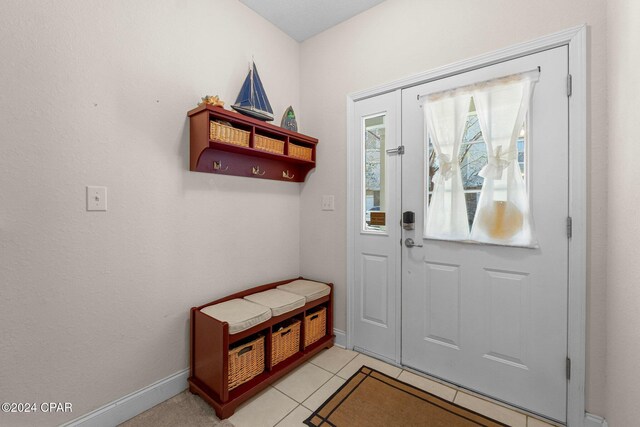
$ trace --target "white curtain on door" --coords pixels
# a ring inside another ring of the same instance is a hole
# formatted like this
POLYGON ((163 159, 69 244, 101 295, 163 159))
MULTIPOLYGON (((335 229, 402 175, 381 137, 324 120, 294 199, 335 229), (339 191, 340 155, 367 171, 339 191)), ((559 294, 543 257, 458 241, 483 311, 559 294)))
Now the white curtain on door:
POLYGON ((539 70, 528 72, 473 85, 473 97, 483 137, 486 144, 488 162, 480 173, 484 180, 470 236, 470 240, 486 243, 532 247, 537 247, 537 240, 534 234, 533 224, 528 195, 518 162, 517 139, 523 127, 534 87, 539 77, 539 70))
POLYGON ((427 213, 425 236, 431 238, 453 240, 466 240, 469 236, 469 229, 466 204, 458 158, 461 141, 469 109, 470 93, 453 90, 426 96, 423 102, 426 127, 440 167, 433 177, 433 190, 427 213))

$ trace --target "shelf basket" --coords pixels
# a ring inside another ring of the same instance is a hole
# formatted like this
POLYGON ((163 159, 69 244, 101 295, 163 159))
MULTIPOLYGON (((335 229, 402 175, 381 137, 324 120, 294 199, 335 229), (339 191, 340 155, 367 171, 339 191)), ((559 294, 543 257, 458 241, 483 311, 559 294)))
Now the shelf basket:
POLYGON ((284 154, 284 141, 271 138, 256 134, 254 140, 254 148, 263 151, 279 154, 284 154))
POLYGON ((210 121, 210 139, 226 143, 244 147, 249 147, 250 132, 239 129, 219 123, 214 121, 210 121))
POLYGON ((263 372, 265 368, 264 355, 264 336, 260 336, 250 342, 239 346, 230 350, 228 357, 228 389, 231 390, 250 380, 263 372))
POLYGON ((317 311, 307 314, 304 319, 304 329, 305 335, 304 346, 307 347, 320 339, 326 335, 326 315, 327 309, 324 307, 317 311))
POLYGON ((312 159, 312 149, 310 148, 297 145, 290 143, 289 146, 289 156, 300 159, 311 161, 312 159))
POLYGON ((300 350, 300 328, 301 322, 298 320, 276 332, 272 332, 272 359, 271 366, 274 366, 292 356, 300 350))

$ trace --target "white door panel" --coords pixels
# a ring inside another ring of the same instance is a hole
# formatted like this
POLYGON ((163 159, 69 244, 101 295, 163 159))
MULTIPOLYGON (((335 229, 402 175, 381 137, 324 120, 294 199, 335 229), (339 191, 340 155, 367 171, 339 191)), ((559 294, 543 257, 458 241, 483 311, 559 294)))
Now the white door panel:
POLYGON ((371 254, 362 254, 362 266, 361 275, 363 286, 362 285, 361 305, 359 311, 361 315, 360 320, 384 328, 388 328, 388 316, 390 309, 388 296, 390 288, 389 267, 389 259, 387 256, 371 254))
POLYGON ((409 237, 424 247, 402 248, 402 363, 408 366, 559 421, 566 421, 566 392, 568 240, 566 234, 566 220, 568 213, 568 100, 566 94, 566 77, 568 73, 568 54, 566 46, 553 49, 403 90, 402 99, 402 137, 406 152, 403 157, 402 184, 402 207, 416 213, 415 230, 403 232, 403 239, 409 237), (540 67, 540 78, 535 88, 527 123, 526 178, 539 248, 533 249, 424 239, 425 175, 425 141, 423 113, 416 99, 421 95, 530 70, 540 67))
POLYGON ((427 310, 424 319, 424 339, 450 348, 459 349, 460 341, 460 271, 459 266, 424 262, 424 288, 423 303, 427 310))

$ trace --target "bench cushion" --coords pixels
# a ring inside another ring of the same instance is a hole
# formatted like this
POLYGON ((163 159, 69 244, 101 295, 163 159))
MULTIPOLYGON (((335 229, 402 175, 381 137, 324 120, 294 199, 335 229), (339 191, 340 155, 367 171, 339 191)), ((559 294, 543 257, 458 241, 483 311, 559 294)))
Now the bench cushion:
POLYGON ((200 309, 201 312, 220 321, 229 323, 229 334, 234 334, 248 329, 271 318, 272 316, 271 310, 267 307, 262 306, 243 299, 234 299, 200 309))
POLYGON ((304 306, 306 302, 304 297, 296 294, 276 289, 269 289, 269 290, 249 295, 245 297, 245 299, 254 303, 270 308, 273 316, 278 316, 304 306))
POLYGON ((295 280, 289 283, 278 286, 277 289, 303 296, 306 298, 306 303, 320 298, 329 294, 330 292, 330 287, 324 283, 300 279, 299 280, 295 280))

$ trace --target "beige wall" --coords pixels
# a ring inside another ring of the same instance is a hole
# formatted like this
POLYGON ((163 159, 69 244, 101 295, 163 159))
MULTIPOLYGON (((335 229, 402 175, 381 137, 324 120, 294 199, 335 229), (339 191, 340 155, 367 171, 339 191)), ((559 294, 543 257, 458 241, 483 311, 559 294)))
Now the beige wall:
POLYGON ((236 0, 36 1, 3 1, 0 16, 0 260, 0 395, 5 402, 72 402, 73 414, 61 415, 0 416, 0 425, 58 425, 188 367, 188 308, 246 287, 299 274, 299 185, 188 172, 188 122, 186 114, 206 94, 218 94, 229 103, 235 100, 253 54, 277 116, 291 103, 297 110, 299 99, 299 45, 236 0), (109 212, 85 212, 85 185, 107 185, 109 212))
POLYGON ((305 120, 306 130, 320 139, 317 157, 319 166, 303 186, 301 198, 301 274, 332 281, 336 284, 336 328, 346 330, 346 94, 366 89, 417 73, 585 23, 589 25, 590 60, 589 161, 589 203, 587 389, 587 410, 597 414, 604 414, 605 324, 603 320, 605 307, 606 209, 606 144, 605 47, 606 13, 604 1, 564 0, 486 0, 479 2, 472 0, 388 0, 378 6, 304 42, 301 49, 301 69, 302 83, 300 116, 305 120), (336 194, 336 212, 320 211, 321 194, 336 194))
POLYGON ((607 354, 606 415, 610 427, 618 427, 638 425, 638 401, 640 397, 640 358, 637 354, 640 350, 640 263, 640 228, 634 214, 640 207, 640 198, 634 188, 637 181, 637 169, 640 156, 636 116, 640 108, 640 13, 640 3, 636 0, 608 0, 608 76, 609 160, 608 211, 609 225, 607 263, 607 354))

